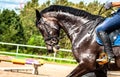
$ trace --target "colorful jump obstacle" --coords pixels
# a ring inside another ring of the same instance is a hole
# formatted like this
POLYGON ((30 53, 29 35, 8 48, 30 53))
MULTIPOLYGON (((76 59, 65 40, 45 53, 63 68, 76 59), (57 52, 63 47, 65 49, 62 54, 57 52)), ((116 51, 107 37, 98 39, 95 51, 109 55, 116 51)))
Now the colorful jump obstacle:
POLYGON ((23 68, 19 67, 21 68, 17 67, 11 68, 13 67, 8 68, 4 67, 6 68, 0 68, 0 70, 32 70, 32 74, 38 75, 38 67, 44 64, 43 60, 39 59, 28 58, 24 59, 18 59, 14 57, 10 56, 0 55, 0 61, 12 62, 13 64, 26 65, 26 64, 33 65, 33 67, 31 68, 26 67, 25 69, 25 67, 23 68))

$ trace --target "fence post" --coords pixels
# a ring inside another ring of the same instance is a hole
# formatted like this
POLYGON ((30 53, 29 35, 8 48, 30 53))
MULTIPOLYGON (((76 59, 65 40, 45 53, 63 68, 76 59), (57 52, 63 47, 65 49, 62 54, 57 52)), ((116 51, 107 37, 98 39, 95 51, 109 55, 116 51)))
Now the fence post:
POLYGON ((56 52, 54 52, 54 61, 55 63, 56 53, 56 52))
POLYGON ((17 45, 16 54, 16 58, 19 52, 19 45, 17 45))

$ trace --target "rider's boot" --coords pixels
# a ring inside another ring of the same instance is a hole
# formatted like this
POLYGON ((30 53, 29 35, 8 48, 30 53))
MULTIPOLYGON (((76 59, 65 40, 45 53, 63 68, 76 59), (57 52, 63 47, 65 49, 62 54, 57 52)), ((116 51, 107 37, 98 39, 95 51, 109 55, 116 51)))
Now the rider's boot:
POLYGON ((103 31, 102 31, 98 33, 98 37, 101 39, 104 46, 104 52, 107 53, 108 57, 108 62, 110 62, 110 63, 116 60, 114 59, 115 55, 114 56, 113 51, 110 39, 107 33, 103 31))

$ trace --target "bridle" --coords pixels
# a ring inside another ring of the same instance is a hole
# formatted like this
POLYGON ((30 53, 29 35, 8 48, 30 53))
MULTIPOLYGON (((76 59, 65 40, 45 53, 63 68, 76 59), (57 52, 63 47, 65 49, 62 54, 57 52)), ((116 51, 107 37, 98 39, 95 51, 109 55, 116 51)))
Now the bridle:
MULTIPOLYGON (((41 24, 40 23, 44 25, 44 28, 47 33, 47 38, 43 39, 46 41, 55 40, 57 40, 57 43, 59 39, 60 38, 55 35, 51 35, 48 29, 47 30, 47 26, 49 26, 49 24, 47 24, 47 22, 42 19, 44 18, 41 18, 37 23, 37 24, 41 24)), ((48 42, 47 45, 54 46, 58 43, 49 44, 48 42)))

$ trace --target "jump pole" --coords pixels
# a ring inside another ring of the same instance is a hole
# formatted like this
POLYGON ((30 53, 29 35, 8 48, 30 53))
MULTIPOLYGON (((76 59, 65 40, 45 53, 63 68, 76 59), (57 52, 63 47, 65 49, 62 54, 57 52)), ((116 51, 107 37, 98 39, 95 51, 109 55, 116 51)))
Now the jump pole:
POLYGON ((14 64, 25 65, 26 64, 33 65, 33 67, 31 68, 26 67, 28 68, 23 67, 25 68, 19 67, 21 68, 17 67, 9 67, 5 68, 7 67, 4 68, 2 68, 4 67, 0 68, 0 70, 32 70, 32 74, 38 75, 38 67, 42 65, 43 65, 43 61, 42 64, 39 59, 37 59, 39 60, 30 58, 24 59, 19 59, 13 58, 10 56, 6 56, 2 55, 1 57, 0 55, 0 61, 10 62, 14 64))

